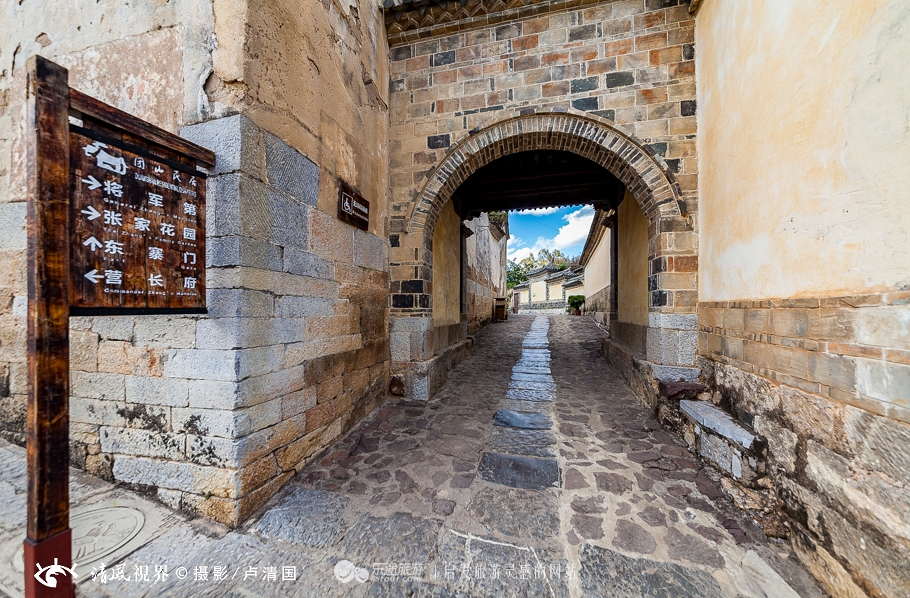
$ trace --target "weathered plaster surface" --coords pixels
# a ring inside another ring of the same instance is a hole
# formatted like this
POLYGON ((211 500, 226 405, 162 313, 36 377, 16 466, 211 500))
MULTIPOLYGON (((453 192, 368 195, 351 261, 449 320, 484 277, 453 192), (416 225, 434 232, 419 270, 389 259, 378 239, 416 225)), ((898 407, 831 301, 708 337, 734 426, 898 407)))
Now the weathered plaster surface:
POLYGON ((592 296, 611 284, 611 270, 612 260, 610 250, 612 231, 605 231, 597 245, 593 251, 590 258, 585 264, 585 270, 584 287, 586 292, 586 296, 592 296))
POLYGON ((907 200, 910 156, 910 80, 906 73, 906 57, 910 51, 910 5, 900 0, 873 0, 861 2, 706 2, 698 14, 696 72, 698 84, 699 153, 701 157, 700 301, 831 295, 881 291, 910 286, 910 204, 907 200))
POLYGON ((644 326, 648 326, 648 224, 637 203, 627 191, 626 196, 619 205, 617 230, 618 238, 617 265, 618 289, 618 321, 644 326))
POLYGON ((461 256, 461 222, 450 200, 443 210, 433 236, 433 307, 434 326, 440 326, 454 324, 460 322, 461 256))

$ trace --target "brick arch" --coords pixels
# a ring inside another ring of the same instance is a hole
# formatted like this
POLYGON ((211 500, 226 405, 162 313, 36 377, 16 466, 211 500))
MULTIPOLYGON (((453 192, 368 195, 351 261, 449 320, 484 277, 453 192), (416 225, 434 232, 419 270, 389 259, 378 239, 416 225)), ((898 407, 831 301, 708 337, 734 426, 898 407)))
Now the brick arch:
POLYGON ((644 351, 650 373, 659 380, 696 379, 699 370, 694 366, 697 335, 697 239, 694 228, 695 219, 689 216, 686 201, 695 194, 683 196, 673 174, 661 166, 660 161, 639 142, 605 120, 574 111, 562 112, 541 112, 510 118, 477 130, 453 145, 431 173, 417 196, 410 215, 396 227, 402 234, 396 235, 390 281, 390 348, 393 371, 404 379, 407 396, 427 399, 442 383, 450 354, 435 354, 437 333, 452 338, 450 332, 436 330, 432 314, 433 261, 432 239, 439 214, 456 189, 479 168, 503 156, 527 150, 559 150, 572 152, 598 163, 622 181, 635 198, 648 221, 648 325, 620 335, 639 345, 644 338, 647 345, 636 350, 644 351))
POLYGON ((634 196, 649 222, 669 218, 680 218, 686 210, 679 188, 671 172, 665 170, 643 145, 603 119, 586 115, 563 112, 539 112, 500 121, 470 134, 451 147, 442 162, 433 169, 419 194, 407 228, 408 234, 421 233, 431 239, 439 213, 458 187, 474 172, 498 158, 518 152, 536 150, 558 150, 571 152, 587 158, 602 166, 620 180, 634 196))

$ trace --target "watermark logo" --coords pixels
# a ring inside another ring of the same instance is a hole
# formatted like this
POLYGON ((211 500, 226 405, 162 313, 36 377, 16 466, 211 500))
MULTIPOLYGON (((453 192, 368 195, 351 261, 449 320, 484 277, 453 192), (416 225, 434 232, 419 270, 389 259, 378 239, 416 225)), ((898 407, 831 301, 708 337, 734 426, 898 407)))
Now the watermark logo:
POLYGON ((73 569, 77 566, 75 562, 72 569, 58 564, 58 559, 54 558, 54 564, 42 568, 40 563, 36 563, 37 571, 34 576, 42 585, 53 588, 57 587, 57 582, 56 575, 72 575, 74 579, 78 576, 73 569))
POLYGON ((339 581, 345 584, 355 579, 358 583, 365 583, 369 578, 369 572, 366 568, 358 567, 350 561, 346 560, 341 560, 334 566, 334 575, 339 581))

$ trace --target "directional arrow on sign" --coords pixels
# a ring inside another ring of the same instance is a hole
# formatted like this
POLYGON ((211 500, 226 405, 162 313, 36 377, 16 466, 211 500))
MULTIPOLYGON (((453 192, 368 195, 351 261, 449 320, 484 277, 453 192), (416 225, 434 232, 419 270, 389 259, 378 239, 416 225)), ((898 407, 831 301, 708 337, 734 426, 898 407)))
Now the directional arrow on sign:
POLYGON ((81 181, 89 185, 89 190, 93 190, 101 187, 103 185, 96 178, 91 175, 89 175, 87 179, 85 178, 81 179, 81 181))
POLYGON ((100 273, 95 269, 94 269, 86 274, 85 273, 85 278, 96 284, 102 279, 104 278, 104 275, 100 273))
POLYGON ((87 208, 81 211, 81 213, 87 215, 89 222, 101 216, 101 213, 97 211, 94 207, 88 206, 87 208))
POLYGON ((93 236, 83 242, 83 246, 88 246, 93 252, 104 245, 93 236))

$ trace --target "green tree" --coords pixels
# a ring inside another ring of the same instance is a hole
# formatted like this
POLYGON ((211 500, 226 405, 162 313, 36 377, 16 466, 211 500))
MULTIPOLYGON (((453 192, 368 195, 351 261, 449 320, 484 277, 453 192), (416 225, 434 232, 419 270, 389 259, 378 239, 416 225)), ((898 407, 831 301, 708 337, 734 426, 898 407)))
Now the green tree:
POLYGON ((510 259, 507 264, 507 288, 511 290, 513 288, 517 285, 528 280, 527 274, 532 268, 528 267, 525 260, 518 262, 510 259))

